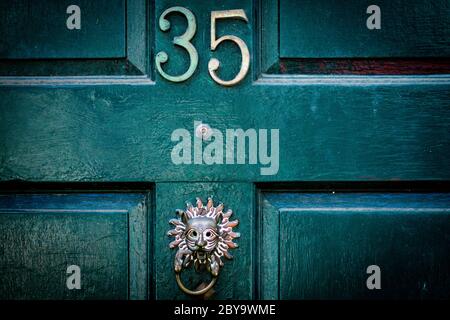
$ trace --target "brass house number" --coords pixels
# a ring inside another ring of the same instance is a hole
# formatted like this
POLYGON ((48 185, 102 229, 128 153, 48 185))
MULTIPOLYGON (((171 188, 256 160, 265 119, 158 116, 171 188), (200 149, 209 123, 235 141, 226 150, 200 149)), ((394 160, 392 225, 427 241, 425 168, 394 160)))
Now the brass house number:
MULTIPOLYGON (((162 77, 172 82, 182 82, 190 78, 195 71, 198 65, 198 53, 196 49, 192 44, 191 41, 195 35, 197 27, 194 14, 186 8, 177 6, 166 9, 159 18, 159 28, 164 32, 170 30, 170 23, 165 17, 171 13, 176 12, 183 14, 188 23, 185 33, 180 36, 174 37, 173 42, 174 44, 183 48, 188 52, 190 59, 190 64, 186 72, 180 75, 169 75, 163 70, 162 65, 167 62, 169 58, 167 53, 163 51, 157 53, 155 58, 156 68, 162 77)), ((220 44, 225 41, 232 41, 239 47, 242 55, 242 60, 239 72, 233 79, 227 81, 220 79, 216 73, 220 66, 219 60, 215 58, 211 58, 208 64, 208 70, 211 77, 216 83, 225 86, 234 86, 244 79, 248 72, 250 64, 250 56, 248 48, 245 42, 237 36, 231 35, 226 35, 216 39, 216 21, 219 19, 237 19, 242 20, 248 23, 248 19, 243 9, 234 9, 236 10, 211 11, 211 40, 210 47, 211 51, 215 51, 220 44)))

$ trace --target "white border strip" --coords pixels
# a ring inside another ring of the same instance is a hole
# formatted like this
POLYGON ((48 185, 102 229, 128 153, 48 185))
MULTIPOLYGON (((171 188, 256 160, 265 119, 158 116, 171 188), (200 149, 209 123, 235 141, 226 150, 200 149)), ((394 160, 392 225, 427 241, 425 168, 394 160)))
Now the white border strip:
POLYGON ((321 76, 315 75, 276 75, 262 74, 254 83, 257 85, 325 85, 352 86, 388 85, 450 85, 450 75, 413 75, 409 76, 399 75, 375 75, 371 76, 361 75, 325 75, 321 76))
POLYGON ((54 77, 42 76, 32 77, 26 76, 8 77, 0 77, 0 86, 64 86, 68 85, 72 86, 85 85, 151 85, 155 83, 146 75, 144 76, 68 76, 54 77))

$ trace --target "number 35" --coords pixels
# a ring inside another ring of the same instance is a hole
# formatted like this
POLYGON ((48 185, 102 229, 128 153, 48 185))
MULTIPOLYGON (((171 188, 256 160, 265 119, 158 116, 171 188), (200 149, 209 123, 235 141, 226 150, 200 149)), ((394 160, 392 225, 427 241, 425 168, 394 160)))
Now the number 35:
MULTIPOLYGON (((171 7, 162 13, 159 20, 159 26, 162 31, 168 31, 170 28, 170 22, 165 18, 169 13, 178 12, 184 15, 187 20, 188 24, 187 28, 184 34, 180 36, 174 37, 173 42, 174 44, 183 48, 189 53, 190 60, 190 64, 187 71, 181 75, 175 76, 167 74, 162 68, 162 64, 166 63, 169 59, 167 53, 163 51, 157 53, 155 59, 156 67, 161 76, 170 81, 175 82, 181 82, 190 78, 195 71, 198 65, 198 54, 196 48, 190 43, 196 32, 196 22, 195 17, 191 11, 183 7, 171 7)), ((220 62, 215 58, 211 58, 208 64, 209 73, 213 80, 219 84, 225 86, 232 86, 237 84, 244 79, 249 70, 250 60, 250 56, 248 48, 244 41, 238 37, 233 35, 226 35, 216 39, 216 20, 221 19, 239 19, 249 23, 244 10, 240 9, 235 10, 215 11, 211 11, 211 51, 215 51, 218 46, 223 42, 228 40, 234 42, 240 49, 242 56, 242 60, 240 70, 236 76, 231 80, 226 81, 219 78, 216 73, 220 66, 220 62)))

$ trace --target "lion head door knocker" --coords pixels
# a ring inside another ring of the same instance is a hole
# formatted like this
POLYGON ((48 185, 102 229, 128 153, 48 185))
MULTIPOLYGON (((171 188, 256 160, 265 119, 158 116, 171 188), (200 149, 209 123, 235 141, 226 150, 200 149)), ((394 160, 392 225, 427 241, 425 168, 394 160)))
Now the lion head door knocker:
POLYGON ((213 199, 210 197, 205 207, 198 197, 195 208, 191 203, 187 203, 186 211, 177 210, 180 219, 171 219, 170 223, 176 227, 166 234, 176 237, 174 241, 169 244, 170 248, 179 248, 175 256, 174 267, 177 283, 183 292, 193 295, 200 295, 205 293, 215 285, 220 269, 223 265, 222 256, 224 256, 228 259, 233 259, 232 255, 227 251, 231 248, 235 248, 239 247, 232 240, 241 236, 233 231, 233 227, 238 226, 239 220, 229 221, 232 214, 231 209, 223 214, 223 203, 214 208, 213 199), (183 268, 190 267, 192 263, 197 272, 207 271, 211 273, 212 279, 210 283, 204 288, 200 290, 194 291, 187 289, 183 284, 180 277, 183 268))

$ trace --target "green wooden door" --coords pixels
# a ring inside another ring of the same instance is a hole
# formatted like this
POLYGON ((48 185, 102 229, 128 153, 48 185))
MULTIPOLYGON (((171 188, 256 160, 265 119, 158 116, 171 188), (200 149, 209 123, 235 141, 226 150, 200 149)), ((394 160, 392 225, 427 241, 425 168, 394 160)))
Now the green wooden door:
MULTIPOLYGON (((0 298, 11 299, 195 299, 181 291, 175 278, 174 261, 176 250, 170 249, 169 220, 177 218, 176 209, 186 209, 185 202, 212 196, 216 206, 221 201, 240 223, 232 229, 240 234, 230 260, 225 258, 214 288, 201 297, 212 299, 417 299, 450 298, 450 205, 448 156, 450 152, 450 6, 448 1, 311 1, 305 0, 149 1, 3 1, 0 5, 0 162, 0 298), (79 267, 81 284, 76 285, 72 265, 79 267)), ((181 280, 192 291, 211 281, 209 272, 196 273, 192 268, 183 269, 181 280)))

